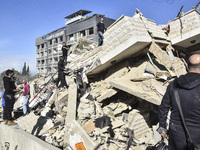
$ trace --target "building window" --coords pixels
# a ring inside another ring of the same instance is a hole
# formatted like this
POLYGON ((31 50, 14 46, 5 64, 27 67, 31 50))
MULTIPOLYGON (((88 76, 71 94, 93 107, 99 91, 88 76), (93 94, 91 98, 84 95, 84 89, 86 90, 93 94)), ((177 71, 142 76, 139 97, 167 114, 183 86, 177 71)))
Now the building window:
POLYGON ((45 53, 41 52, 41 56, 44 56, 44 54, 45 53))
POLYGON ((58 43, 58 39, 56 37, 54 40, 54 44, 58 43))
POLYGON ((91 28, 89 28, 89 35, 94 34, 94 32, 93 27, 91 28))
POLYGON ((63 40, 63 36, 60 36, 60 42, 64 41, 63 40))
POLYGON ((49 54, 51 54, 51 52, 53 51, 49 50, 49 54))
POLYGON ((49 44, 52 45, 52 40, 51 41, 50 39, 49 44))
POLYGON ((42 64, 44 64, 44 60, 42 60, 42 64))
POLYGON ((86 35, 85 32, 85 30, 84 30, 80 32, 80 36, 83 37, 86 35))
POLYGON ((43 47, 41 48, 44 48, 44 44, 40 45, 43 47))
POLYGON ((40 49, 40 45, 37 45, 37 49, 40 49))
POLYGON ((73 34, 72 33, 70 36, 69 34, 69 39, 70 41, 75 39, 74 38, 73 34))

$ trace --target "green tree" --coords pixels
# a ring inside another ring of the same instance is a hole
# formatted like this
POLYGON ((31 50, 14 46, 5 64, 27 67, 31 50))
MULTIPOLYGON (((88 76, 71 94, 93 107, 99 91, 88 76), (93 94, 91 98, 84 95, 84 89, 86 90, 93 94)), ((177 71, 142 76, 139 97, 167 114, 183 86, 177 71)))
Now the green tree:
POLYGON ((24 65, 22 69, 22 75, 26 75, 27 73, 26 66, 26 62, 24 62, 24 65))
POLYGON ((30 75, 29 66, 30 65, 28 65, 26 73, 28 74, 26 75, 30 75))

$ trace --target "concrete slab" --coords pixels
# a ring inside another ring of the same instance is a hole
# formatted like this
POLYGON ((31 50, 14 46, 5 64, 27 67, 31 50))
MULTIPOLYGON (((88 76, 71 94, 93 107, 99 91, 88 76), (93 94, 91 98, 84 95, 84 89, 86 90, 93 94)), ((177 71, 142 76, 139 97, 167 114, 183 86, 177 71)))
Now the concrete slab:
POLYGON ((102 101, 113 96, 117 93, 117 90, 113 89, 109 89, 107 90, 103 93, 102 94, 101 96, 97 98, 98 103, 99 102, 103 102, 102 101))
POLYGON ((114 64, 120 62, 120 61, 125 59, 129 57, 135 53, 136 53, 141 50, 142 50, 149 45, 151 41, 151 37, 145 36, 134 36, 124 42, 108 53, 102 57, 98 59, 86 74, 89 75, 100 73, 102 71, 112 66, 112 64, 114 64))
POLYGON ((129 73, 121 78, 116 79, 110 82, 110 85, 116 88, 117 89, 121 90, 133 95, 149 102, 157 105, 160 105, 161 101, 161 99, 154 91, 150 91, 148 92, 143 90, 142 86, 142 82, 134 82, 130 81, 134 76, 135 70, 131 70, 129 73))
POLYGON ((94 150, 97 146, 97 144, 93 141, 92 140, 86 132, 78 123, 76 120, 73 120, 70 125, 69 132, 69 143, 70 147, 74 150, 76 150, 75 148, 75 144, 82 142, 83 142, 84 147, 88 150, 94 150))
POLYGON ((181 47, 186 48, 193 46, 195 44, 200 43, 200 14, 198 11, 198 10, 193 9, 185 13, 179 18, 179 17, 177 18, 173 21, 169 23, 170 25, 170 31, 169 36, 171 40, 173 46, 177 46, 181 47), (194 43, 192 42, 190 41, 194 41, 194 43))
POLYGON ((2 122, 0 125, 0 134, 1 132, 0 141, 0 145, 1 149, 20 150, 59 150, 59 148, 57 148, 51 145, 46 142, 43 141, 27 132, 22 130, 23 129, 16 129, 15 126, 5 126, 2 122), (7 148, 4 146, 7 145, 7 148))
POLYGON ((21 129, 26 130, 26 131, 35 135, 40 135, 45 132, 47 131, 54 126, 54 125, 51 120, 41 116, 40 117, 36 115, 32 112, 31 113, 25 116, 20 118, 16 121, 21 129))
POLYGON ((65 121, 65 130, 64 141, 64 145, 68 144, 69 146, 70 138, 69 140, 70 136, 69 129, 73 120, 76 120, 77 104, 77 85, 76 83, 71 81, 69 86, 68 93, 69 93, 68 95, 68 99, 67 114, 65 121))
POLYGON ((75 83, 73 83, 69 85, 68 98, 67 114, 66 119, 66 124, 70 123, 71 121, 76 119, 76 115, 77 103, 77 84, 75 83))

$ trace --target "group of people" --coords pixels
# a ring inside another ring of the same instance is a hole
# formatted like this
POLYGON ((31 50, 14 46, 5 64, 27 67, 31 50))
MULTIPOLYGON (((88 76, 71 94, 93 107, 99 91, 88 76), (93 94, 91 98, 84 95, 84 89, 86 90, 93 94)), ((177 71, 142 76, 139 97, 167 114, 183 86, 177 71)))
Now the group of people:
MULTIPOLYGON (((2 93, 2 99, 3 113, 3 117, 5 125, 16 125, 16 124, 13 120, 12 113, 15 101, 16 101, 15 96, 16 93, 21 91, 18 89, 17 89, 15 84, 16 78, 14 76, 14 71, 9 69, 5 72, 5 76, 3 78, 4 87, 4 91, 2 93)), ((28 102, 30 95, 30 87, 27 83, 26 80, 23 80, 24 87, 23 90, 22 94, 23 100, 23 114, 26 115, 29 111, 28 102)))
MULTIPOLYGON (((58 79, 56 83, 56 86, 57 88, 68 87, 68 86, 65 79, 65 73, 64 73, 67 69, 65 67, 67 63, 67 59, 69 47, 67 46, 65 42, 63 42, 62 50, 62 54, 64 55, 60 56, 60 58, 58 64, 58 79)), ((98 42, 98 46, 101 46, 103 43, 104 36, 103 35, 106 30, 104 23, 103 24, 104 19, 102 16, 100 22, 96 25, 95 32, 95 34, 98 34, 98 38, 99 38, 98 42)))

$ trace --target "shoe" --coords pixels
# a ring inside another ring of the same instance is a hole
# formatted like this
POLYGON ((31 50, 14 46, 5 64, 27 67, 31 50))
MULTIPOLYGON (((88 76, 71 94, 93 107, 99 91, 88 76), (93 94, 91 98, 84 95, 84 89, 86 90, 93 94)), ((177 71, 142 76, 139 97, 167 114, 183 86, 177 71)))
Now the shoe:
POLYGON ((18 124, 13 121, 8 120, 8 121, 7 125, 10 126, 17 125, 15 124, 18 124))
POLYGON ((6 126, 8 124, 8 120, 5 120, 4 123, 6 126))

